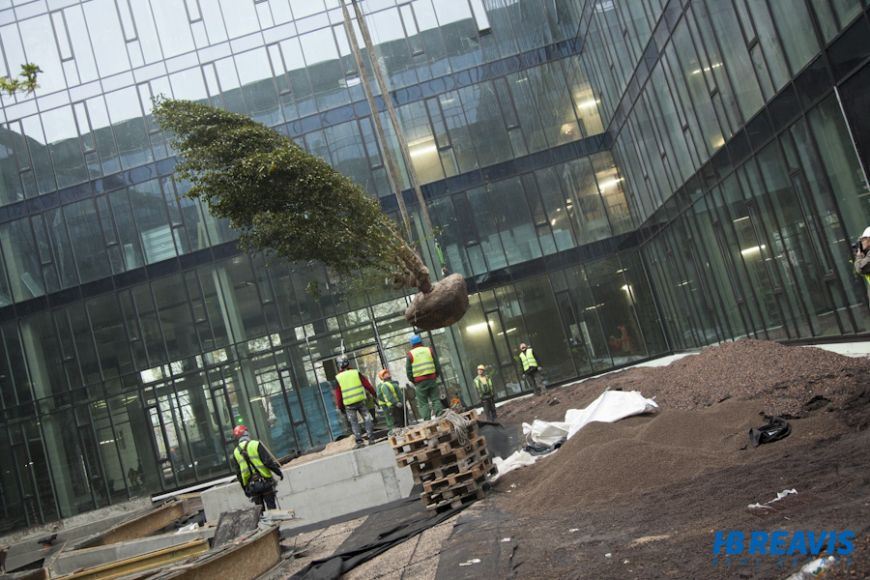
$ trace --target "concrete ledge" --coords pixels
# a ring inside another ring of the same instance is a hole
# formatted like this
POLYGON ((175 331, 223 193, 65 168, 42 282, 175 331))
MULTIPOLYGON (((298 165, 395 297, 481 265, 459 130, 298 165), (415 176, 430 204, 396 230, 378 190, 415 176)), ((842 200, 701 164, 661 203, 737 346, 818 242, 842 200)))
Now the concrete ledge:
POLYGON ((174 533, 142 538, 108 545, 65 552, 61 552, 53 561, 48 569, 52 576, 69 574, 82 569, 93 567, 110 562, 127 559, 158 550, 183 544, 192 540, 209 539, 214 535, 215 527, 207 527, 191 532, 174 533))
MULTIPOLYGON (((296 511, 296 519, 284 522, 281 528, 290 528, 314 523, 391 502, 408 496, 413 486, 413 479, 409 468, 398 468, 393 451, 386 441, 372 446, 324 457, 283 470, 285 479, 278 482, 277 495, 279 507, 296 511)), ((204 491, 201 495, 206 518, 209 523, 216 523, 222 512, 242 509, 251 505, 236 481, 204 491)))
POLYGON ((0 544, 12 545, 13 551, 25 548, 16 544, 26 544, 28 540, 45 536, 54 533, 58 533, 58 540, 74 540, 89 536, 106 529, 119 522, 138 514, 144 513, 153 506, 150 498, 144 497, 87 512, 50 523, 31 527, 13 532, 0 537, 0 544))

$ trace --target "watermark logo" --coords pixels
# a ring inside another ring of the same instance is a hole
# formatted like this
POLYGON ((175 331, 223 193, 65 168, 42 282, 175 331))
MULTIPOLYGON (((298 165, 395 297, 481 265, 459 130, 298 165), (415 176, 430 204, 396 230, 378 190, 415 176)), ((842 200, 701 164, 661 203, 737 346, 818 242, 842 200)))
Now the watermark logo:
POLYGON ((714 566, 744 566, 761 563, 765 557, 776 557, 776 564, 782 567, 787 565, 796 566, 807 558, 820 556, 849 557, 854 549, 855 532, 851 530, 832 530, 760 531, 720 530, 715 532, 712 547, 714 566))

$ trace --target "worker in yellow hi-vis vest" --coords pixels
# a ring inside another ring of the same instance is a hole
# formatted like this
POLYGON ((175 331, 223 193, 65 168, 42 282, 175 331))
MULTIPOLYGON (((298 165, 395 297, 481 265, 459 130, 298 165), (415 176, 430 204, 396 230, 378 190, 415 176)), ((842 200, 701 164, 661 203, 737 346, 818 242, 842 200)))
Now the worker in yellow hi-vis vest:
POLYGON ((431 347, 424 346, 419 335, 415 334, 410 337, 411 349, 408 353, 406 363, 406 372, 408 377, 413 383, 415 387, 417 406, 421 421, 426 421, 430 419, 430 413, 436 416, 441 413, 443 407, 440 401, 437 380, 440 373, 440 366, 437 356, 431 347))
POLYGON ((267 509, 276 509, 276 484, 275 477, 284 480, 280 465, 271 453, 261 441, 252 440, 245 425, 237 425, 234 429, 233 434, 238 443, 232 455, 231 468, 245 493, 256 505, 263 506, 267 509))
POLYGON ((364 446, 359 423, 358 415, 363 416, 369 444, 373 443, 374 438, 373 431, 373 421, 367 406, 367 397, 375 398, 376 394, 368 378, 356 369, 350 368, 350 363, 348 359, 343 358, 339 360, 340 372, 335 375, 335 393, 336 405, 340 412, 345 413, 356 441, 355 449, 364 446))
POLYGON ((870 227, 867 227, 858 241, 854 248, 855 252, 854 268, 855 272, 864 278, 867 286, 868 298, 870 302, 870 227))
POLYGON ((405 426, 405 416, 403 393, 397 382, 392 379, 389 369, 385 368, 378 372, 378 382, 376 388, 378 399, 378 403, 382 410, 390 433, 397 427, 401 428, 405 426))
POLYGON ((494 387, 492 379, 487 373, 487 367, 481 363, 477 368, 477 373, 473 382, 476 389, 485 414, 486 420, 492 422, 496 421, 497 415, 494 397, 494 387))
POLYGON ((537 375, 541 369, 540 365, 532 348, 522 342, 519 347, 520 351, 519 358, 522 365, 522 372, 529 386, 535 395, 542 395, 546 393, 546 388, 542 380, 538 379, 537 375))

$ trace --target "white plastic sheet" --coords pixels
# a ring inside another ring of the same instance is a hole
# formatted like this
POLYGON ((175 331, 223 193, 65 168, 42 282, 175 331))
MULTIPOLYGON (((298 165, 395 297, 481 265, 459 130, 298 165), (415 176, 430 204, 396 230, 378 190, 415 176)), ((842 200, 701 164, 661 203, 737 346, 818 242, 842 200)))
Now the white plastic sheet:
POLYGON ((652 412, 658 409, 658 405, 651 399, 643 397, 639 391, 606 391, 584 409, 571 409, 567 410, 564 423, 568 425, 568 439, 572 437, 587 424, 593 422, 614 422, 630 416, 652 412))
POLYGON ((531 425, 523 423, 523 431, 526 437, 537 443, 552 445, 563 437, 569 439, 586 425, 592 422, 614 422, 630 416, 651 412, 657 409, 658 405, 651 399, 644 398, 638 391, 606 391, 584 409, 567 409, 564 422, 549 422, 536 419, 531 425))
POLYGON ((534 463, 538 458, 525 451, 520 450, 515 452, 506 458, 496 457, 492 460, 497 469, 497 473, 490 480, 494 482, 503 475, 509 472, 534 463))
MULTIPOLYGON (((659 408, 653 399, 644 398, 638 391, 605 391, 585 409, 567 409, 564 422, 549 422, 535 419, 531 424, 523 423, 523 432, 528 440, 551 446, 563 438, 569 439, 590 422, 614 422, 630 416, 652 412, 659 408)), ((505 458, 495 458, 494 463, 498 470, 494 480, 508 472, 533 463, 542 456, 534 456, 524 451, 518 451, 505 458)))
POLYGON ((570 431, 570 427, 567 423, 557 422, 549 422, 537 419, 530 425, 524 422, 522 427, 525 438, 547 445, 552 445, 556 443, 560 440, 567 437, 570 431))

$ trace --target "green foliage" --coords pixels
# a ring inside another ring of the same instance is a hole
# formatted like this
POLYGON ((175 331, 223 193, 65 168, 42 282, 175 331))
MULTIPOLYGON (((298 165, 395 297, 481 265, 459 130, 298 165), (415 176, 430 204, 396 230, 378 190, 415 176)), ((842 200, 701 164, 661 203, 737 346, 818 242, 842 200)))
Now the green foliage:
POLYGON ((38 74, 43 72, 38 65, 31 63, 26 63, 21 65, 21 70, 18 77, 13 78, 9 77, 4 77, 0 78, 0 90, 5 91, 8 95, 12 95, 17 92, 23 91, 29 94, 33 92, 38 86, 37 80, 38 74))
POLYGON ((295 261, 319 261, 343 275, 354 274, 363 269, 374 269, 390 276, 408 279, 409 263, 408 248, 391 219, 382 212, 377 201, 322 160, 304 151, 290 139, 247 117, 190 101, 162 99, 155 102, 154 114, 162 129, 173 135, 173 145, 182 158, 176 172, 193 185, 186 196, 203 200, 215 216, 228 219, 231 226, 239 231, 241 246, 248 251, 261 251, 295 261))

